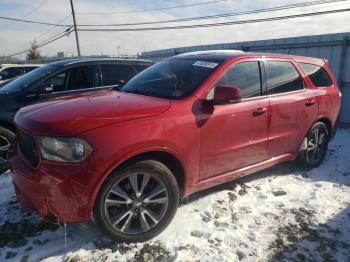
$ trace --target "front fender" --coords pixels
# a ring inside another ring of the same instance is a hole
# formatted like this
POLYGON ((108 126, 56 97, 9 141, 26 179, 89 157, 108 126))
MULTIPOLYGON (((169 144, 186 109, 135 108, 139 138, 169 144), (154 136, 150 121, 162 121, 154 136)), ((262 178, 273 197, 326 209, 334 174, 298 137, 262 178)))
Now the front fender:
MULTIPOLYGON (((199 173, 199 163, 200 149, 199 142, 200 137, 198 129, 193 129, 184 133, 180 126, 176 125, 172 120, 155 118, 156 119, 146 119, 138 120, 107 126, 89 131, 78 136, 89 142, 94 149, 93 156, 95 165, 93 168, 96 175, 91 179, 89 188, 92 187, 89 205, 88 212, 92 212, 96 197, 101 187, 105 181, 117 167, 129 159, 141 154, 149 152, 165 152, 175 157, 182 164, 185 174, 185 189, 189 188, 198 181, 199 173)), ((186 190, 183 191, 181 195, 186 195, 186 190)))

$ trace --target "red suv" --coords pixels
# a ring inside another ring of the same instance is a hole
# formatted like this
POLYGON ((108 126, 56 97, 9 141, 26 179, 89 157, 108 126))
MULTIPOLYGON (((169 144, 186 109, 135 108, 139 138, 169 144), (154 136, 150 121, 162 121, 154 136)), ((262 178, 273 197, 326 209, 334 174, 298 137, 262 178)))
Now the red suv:
POLYGON ((26 211, 36 210, 46 220, 63 223, 75 223, 89 220, 93 217, 101 229, 115 239, 126 242, 145 241, 160 233, 172 220, 180 200, 192 193, 250 174, 282 162, 297 160, 305 166, 314 167, 320 165, 325 156, 328 142, 336 129, 336 122, 341 102, 341 94, 326 61, 312 58, 272 54, 247 53, 235 51, 207 51, 182 54, 155 64, 130 80, 119 92, 110 90, 55 99, 24 108, 16 115, 15 120, 18 130, 17 140, 10 152, 10 161, 17 197, 26 211))

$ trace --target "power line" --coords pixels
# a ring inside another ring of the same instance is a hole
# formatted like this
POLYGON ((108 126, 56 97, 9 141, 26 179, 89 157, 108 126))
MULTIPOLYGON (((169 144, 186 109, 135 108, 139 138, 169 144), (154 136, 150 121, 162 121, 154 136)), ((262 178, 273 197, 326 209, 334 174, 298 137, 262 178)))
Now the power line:
POLYGON ((152 27, 130 28, 95 28, 79 29, 79 31, 97 31, 104 32, 115 31, 120 32, 127 31, 131 32, 132 31, 151 31, 164 30, 187 29, 194 28, 211 27, 215 27, 229 25, 247 24, 252 23, 258 23, 263 22, 283 20, 295 18, 308 17, 316 16, 321 15, 338 13, 350 11, 350 7, 346 9, 342 9, 322 11, 318 12, 298 14, 266 18, 235 21, 224 22, 218 23, 198 24, 192 25, 170 26, 160 27, 152 27))
MULTIPOLYGON (((38 10, 50 0, 45 0, 42 2, 37 6, 23 16, 18 19, 23 19, 29 16, 34 13, 38 10)), ((1 27, 0 28, 1 29, 12 25, 18 22, 19 21, 13 21, 8 24, 1 27)))
MULTIPOLYGON (((71 32, 75 31, 71 28, 69 28, 54 37, 53 38, 46 41, 42 43, 36 45, 38 46, 35 47, 39 48, 47 45, 64 37, 65 36, 69 36, 71 32)), ((9 57, 16 56, 27 52, 31 49, 29 47, 28 49, 15 53, 14 53, 10 55, 5 56, 5 57, 9 57)))
MULTIPOLYGON (((36 37, 33 38, 33 41, 37 41, 44 36, 49 33, 57 27, 58 26, 52 26, 47 30, 36 37)), ((30 44, 25 44, 24 46, 23 44, 15 48, 10 49, 13 50, 20 50, 24 48, 30 44)), ((57 24, 59 24, 61 23, 69 17, 70 17, 70 14, 66 16, 58 21, 57 20, 57 24)), ((50 39, 57 36, 57 31, 56 34, 50 36, 48 39, 50 39)), ((43 42, 48 40, 44 40, 40 42, 43 42)))
POLYGON ((30 23, 35 24, 47 25, 54 26, 65 27, 70 26, 72 25, 68 25, 66 24, 67 25, 58 24, 47 22, 40 21, 26 20, 28 19, 15 18, 0 16, 0 19, 13 21, 22 22, 30 23))
POLYGON ((38 36, 33 39, 36 40, 37 40, 41 38, 45 35, 49 33, 57 27, 64 21, 69 17, 72 15, 70 14, 67 15, 55 23, 59 24, 58 25, 55 25, 50 28, 38 36))
POLYGON ((315 1, 285 5, 268 8, 254 10, 250 10, 231 13, 227 13, 214 15, 195 17, 189 18, 175 19, 159 21, 142 22, 134 23, 110 24, 79 24, 79 27, 83 27, 102 26, 110 27, 115 26, 115 27, 124 26, 134 26, 150 24, 157 24, 170 23, 179 22, 194 21, 212 19, 220 18, 237 16, 244 15, 262 13, 276 11, 284 10, 303 7, 325 4, 341 2, 346 2, 350 0, 318 0, 315 1))
POLYGON ((157 11, 166 10, 183 8, 195 6, 205 5, 217 3, 222 2, 228 1, 226 0, 216 0, 212 1, 204 2, 188 4, 174 6, 157 8, 150 9, 136 10, 126 11, 122 11, 102 12, 76 12, 76 14, 87 15, 102 14, 106 15, 113 14, 119 14, 138 13, 146 12, 157 11))

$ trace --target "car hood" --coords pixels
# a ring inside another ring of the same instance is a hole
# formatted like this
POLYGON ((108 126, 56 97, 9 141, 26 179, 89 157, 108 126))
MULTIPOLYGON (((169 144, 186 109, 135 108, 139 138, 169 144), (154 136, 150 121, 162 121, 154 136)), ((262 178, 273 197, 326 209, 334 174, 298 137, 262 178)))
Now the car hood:
POLYGON ((22 108, 15 117, 15 121, 18 126, 27 130, 36 135, 65 136, 70 136, 78 134, 88 130, 107 125, 151 116, 159 114, 167 110, 170 106, 170 100, 144 96, 135 94, 114 91, 109 90, 94 93, 77 95, 58 98, 26 107, 22 108))

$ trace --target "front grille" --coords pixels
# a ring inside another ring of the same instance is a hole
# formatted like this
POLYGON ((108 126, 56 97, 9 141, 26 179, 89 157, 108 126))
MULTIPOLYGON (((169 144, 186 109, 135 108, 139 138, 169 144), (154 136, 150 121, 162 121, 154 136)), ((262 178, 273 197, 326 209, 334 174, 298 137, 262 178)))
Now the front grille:
POLYGON ((19 138, 19 147, 21 152, 25 158, 29 161, 32 166, 37 167, 39 164, 39 154, 37 150, 36 144, 34 138, 29 134, 23 131, 21 131, 20 130, 18 140, 19 138))

